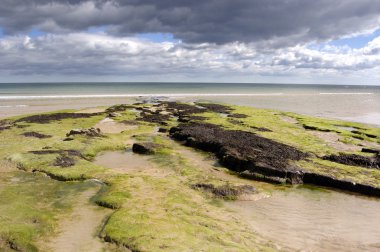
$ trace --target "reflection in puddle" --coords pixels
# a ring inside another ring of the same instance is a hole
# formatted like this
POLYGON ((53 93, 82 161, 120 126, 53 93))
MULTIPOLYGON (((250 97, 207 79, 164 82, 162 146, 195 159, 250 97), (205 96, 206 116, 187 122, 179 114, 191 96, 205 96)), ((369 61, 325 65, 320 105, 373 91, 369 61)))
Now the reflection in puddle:
POLYGON ((307 188, 299 188, 297 189, 289 189, 282 191, 274 191, 272 197, 256 201, 248 201, 226 202, 226 206, 232 209, 238 214, 259 234, 272 240, 276 243, 294 249, 306 251, 333 251, 331 250, 347 251, 380 250, 380 200, 332 191, 324 190, 314 190, 307 188))

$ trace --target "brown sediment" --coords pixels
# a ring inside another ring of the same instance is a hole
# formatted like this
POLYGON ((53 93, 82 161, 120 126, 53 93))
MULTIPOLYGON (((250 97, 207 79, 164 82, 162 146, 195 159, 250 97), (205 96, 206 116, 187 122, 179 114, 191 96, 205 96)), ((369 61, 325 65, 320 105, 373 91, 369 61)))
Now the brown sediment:
POLYGON ((23 136, 28 137, 32 137, 41 139, 50 138, 53 136, 44 134, 36 132, 31 131, 33 132, 26 132, 22 134, 23 136))

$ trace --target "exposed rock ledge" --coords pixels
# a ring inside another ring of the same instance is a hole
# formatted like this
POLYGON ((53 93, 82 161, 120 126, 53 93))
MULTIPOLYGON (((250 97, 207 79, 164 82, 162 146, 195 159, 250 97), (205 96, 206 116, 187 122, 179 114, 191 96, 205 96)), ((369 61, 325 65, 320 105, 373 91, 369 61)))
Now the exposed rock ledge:
POLYGON ((218 158, 223 165, 232 170, 241 173, 254 175, 256 180, 260 175, 265 181, 279 182, 293 184, 300 184, 305 183, 331 187, 374 196, 380 196, 380 188, 368 185, 355 183, 316 173, 305 171, 300 167, 293 165, 291 161, 296 161, 308 158, 310 154, 302 152, 295 148, 257 135, 249 132, 234 130, 227 130, 217 125, 205 123, 183 123, 170 129, 170 134, 174 139, 182 141, 187 145, 199 149, 215 153, 218 158))

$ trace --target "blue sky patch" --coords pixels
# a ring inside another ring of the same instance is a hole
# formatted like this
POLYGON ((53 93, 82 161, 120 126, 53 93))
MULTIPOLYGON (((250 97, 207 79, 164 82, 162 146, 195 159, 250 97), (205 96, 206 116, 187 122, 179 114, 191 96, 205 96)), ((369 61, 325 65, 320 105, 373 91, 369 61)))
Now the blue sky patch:
POLYGON ((153 42, 158 42, 156 43, 165 42, 171 42, 175 43, 179 42, 179 40, 174 38, 173 34, 169 33, 139 33, 141 34, 137 34, 135 37, 147 40, 153 42))

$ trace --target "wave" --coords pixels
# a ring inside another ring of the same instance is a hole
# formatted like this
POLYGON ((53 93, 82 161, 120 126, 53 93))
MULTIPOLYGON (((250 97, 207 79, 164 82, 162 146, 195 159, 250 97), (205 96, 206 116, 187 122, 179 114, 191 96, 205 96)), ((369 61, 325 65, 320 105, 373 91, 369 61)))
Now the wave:
POLYGON ((132 97, 130 98, 137 97, 205 97, 210 96, 214 97, 223 96, 280 96, 284 93, 252 93, 248 94, 240 93, 233 94, 229 93, 230 94, 220 93, 213 93, 209 94, 205 93, 172 93, 170 94, 104 94, 100 95, 94 94, 72 95, 33 95, 11 96, 0 96, 0 100, 19 100, 42 99, 55 99, 78 98, 125 98, 132 97))
POLYGON ((346 92, 333 92, 329 93, 318 93, 321 95, 373 95, 373 93, 364 93, 362 92, 363 93, 358 92, 360 93, 356 93, 350 92, 352 93, 346 92))
POLYGON ((23 104, 19 105, 0 105, 0 108, 4 108, 19 107, 28 107, 28 105, 24 105, 23 104))

